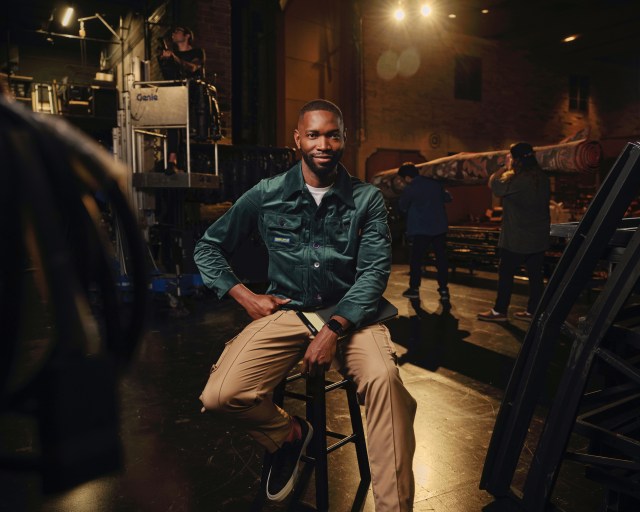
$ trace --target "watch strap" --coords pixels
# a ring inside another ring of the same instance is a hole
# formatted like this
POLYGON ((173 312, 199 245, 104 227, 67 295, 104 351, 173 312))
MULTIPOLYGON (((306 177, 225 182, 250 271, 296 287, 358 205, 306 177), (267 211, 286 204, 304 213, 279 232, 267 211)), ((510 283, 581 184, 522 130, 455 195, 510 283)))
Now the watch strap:
POLYGON ((345 333, 343 328, 341 324, 336 319, 332 318, 325 324, 332 331, 338 335, 339 337, 344 336, 345 333))

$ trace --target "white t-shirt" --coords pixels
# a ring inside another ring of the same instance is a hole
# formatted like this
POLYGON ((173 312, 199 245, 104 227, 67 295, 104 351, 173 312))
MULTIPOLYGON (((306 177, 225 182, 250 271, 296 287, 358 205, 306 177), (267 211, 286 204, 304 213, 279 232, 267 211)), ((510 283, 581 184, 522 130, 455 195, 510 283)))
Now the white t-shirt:
POLYGON ((332 188, 333 184, 327 187, 319 188, 313 187, 307 184, 306 185, 315 201, 318 206, 319 206, 321 201, 323 197, 326 193, 328 191, 332 188))

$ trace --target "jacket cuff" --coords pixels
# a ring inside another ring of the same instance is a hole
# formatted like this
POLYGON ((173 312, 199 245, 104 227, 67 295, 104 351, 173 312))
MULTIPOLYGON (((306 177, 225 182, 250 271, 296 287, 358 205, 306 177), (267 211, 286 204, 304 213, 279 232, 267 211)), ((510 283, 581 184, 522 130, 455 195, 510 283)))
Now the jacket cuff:
POLYGON ((361 307, 352 303, 339 303, 336 308, 332 315, 340 316, 346 318, 352 325, 352 329, 356 329, 360 327, 364 319, 367 315, 367 311, 366 311, 361 307))
POLYGON ((224 273, 213 282, 211 286, 215 291, 219 299, 222 299, 228 292, 232 288, 236 285, 241 283, 241 282, 236 275, 230 272, 226 272, 228 273, 224 273))

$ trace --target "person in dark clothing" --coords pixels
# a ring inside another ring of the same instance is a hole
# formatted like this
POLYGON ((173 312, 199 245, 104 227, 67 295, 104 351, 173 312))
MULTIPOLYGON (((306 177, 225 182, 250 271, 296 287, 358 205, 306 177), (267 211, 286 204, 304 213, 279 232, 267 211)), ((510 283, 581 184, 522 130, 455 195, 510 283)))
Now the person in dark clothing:
POLYGON ((550 184, 548 178, 537 162, 533 147, 524 141, 511 146, 512 170, 502 169, 490 176, 488 185, 496 196, 502 198, 503 213, 502 227, 498 244, 500 251, 500 259, 498 271, 498 291, 495 305, 491 310, 478 314, 478 319, 483 321, 506 322, 512 291, 514 275, 521 265, 525 265, 529 281, 529 298, 526 311, 515 312, 515 318, 531 321, 543 293, 544 285, 543 267, 545 250, 549 247, 550 217, 549 209, 550 193, 550 184))
POLYGON ((413 300, 419 298, 419 289, 422 273, 422 259, 429 247, 433 247, 437 272, 438 291, 443 304, 451 301, 448 286, 448 263, 446 251, 446 234, 448 230, 448 222, 445 203, 452 201, 451 196, 439 181, 419 174, 417 167, 412 162, 406 162, 399 168, 398 175, 404 179, 407 184, 399 200, 399 209, 407 215, 407 235, 412 242, 410 261, 410 272, 409 287, 402 295, 413 300))
MULTIPOLYGON (((206 57, 203 48, 192 47, 193 39, 193 33, 189 28, 177 26, 171 33, 172 44, 164 47, 158 59, 164 80, 204 79, 204 68, 206 57)), ((170 175, 181 171, 178 167, 179 130, 170 128, 167 132, 168 158, 165 173, 170 175)), ((190 98, 195 95, 193 89, 190 85, 190 98)))

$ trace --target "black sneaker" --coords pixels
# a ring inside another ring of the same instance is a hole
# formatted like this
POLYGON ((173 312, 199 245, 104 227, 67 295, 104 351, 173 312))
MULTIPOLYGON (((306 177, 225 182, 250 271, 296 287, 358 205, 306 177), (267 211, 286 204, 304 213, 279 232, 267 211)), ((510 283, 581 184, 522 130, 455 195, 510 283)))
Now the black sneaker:
POLYGON ((442 289, 438 289, 438 291, 440 295, 440 301, 444 303, 445 302, 450 302, 450 294, 448 288, 440 288, 442 289))
POLYGON ((402 293, 402 296, 407 297, 405 298, 415 299, 419 298, 419 289, 410 287, 402 293))
POLYGON ((273 501, 281 501, 285 499, 292 490, 298 473, 299 463, 301 457, 305 449, 312 438, 313 434, 313 427, 305 420, 295 416, 301 427, 301 438, 291 443, 287 442, 278 450, 274 452, 270 471, 268 476, 266 489, 267 497, 273 501))

